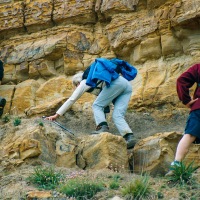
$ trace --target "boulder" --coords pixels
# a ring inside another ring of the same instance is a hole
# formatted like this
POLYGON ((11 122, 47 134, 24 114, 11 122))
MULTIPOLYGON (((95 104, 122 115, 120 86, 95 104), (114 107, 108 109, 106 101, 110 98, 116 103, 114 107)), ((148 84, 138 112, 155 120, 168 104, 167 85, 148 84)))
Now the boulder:
MULTIPOLYGON (((182 137, 182 133, 178 132, 165 132, 163 133, 158 133, 152 136, 143 139, 138 142, 134 148, 133 155, 134 164, 133 169, 134 172, 137 173, 147 172, 153 175, 162 174, 166 173, 169 169, 170 164, 174 159, 175 154, 178 143, 182 137)), ((198 155, 200 151, 200 145, 197 145, 193 144, 188 154, 184 160, 185 164, 188 164, 194 161, 196 165, 200 165, 200 163, 198 155)))

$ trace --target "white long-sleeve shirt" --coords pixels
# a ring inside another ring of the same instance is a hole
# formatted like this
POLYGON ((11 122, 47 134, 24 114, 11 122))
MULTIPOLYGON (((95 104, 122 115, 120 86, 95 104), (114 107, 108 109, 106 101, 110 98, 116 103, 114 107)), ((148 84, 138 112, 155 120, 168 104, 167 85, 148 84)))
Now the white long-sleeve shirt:
POLYGON ((68 100, 60 107, 56 113, 60 115, 61 116, 77 101, 83 94, 91 88, 90 86, 86 85, 86 79, 82 80, 78 86, 68 100))

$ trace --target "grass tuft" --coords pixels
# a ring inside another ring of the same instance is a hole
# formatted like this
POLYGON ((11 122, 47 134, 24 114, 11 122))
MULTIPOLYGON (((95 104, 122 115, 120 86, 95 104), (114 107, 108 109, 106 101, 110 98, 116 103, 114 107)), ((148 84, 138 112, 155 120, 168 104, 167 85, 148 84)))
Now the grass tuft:
POLYGON ((199 168, 198 166, 194 166, 194 162, 192 162, 187 165, 182 162, 180 162, 180 165, 175 165, 171 168, 173 171, 173 175, 169 177, 169 181, 176 184, 179 183, 181 185, 190 183, 192 179, 192 174, 199 168))
POLYGON ((10 121, 10 116, 7 112, 2 118, 2 122, 6 123, 10 121))
POLYGON ((100 182, 95 181, 87 179, 80 178, 76 178, 74 179, 70 179, 65 185, 61 186, 60 191, 61 192, 65 194, 69 197, 73 197, 77 199, 77 200, 81 200, 90 199, 98 192, 102 191, 104 188, 103 184, 100 182))
POLYGON ((62 179, 63 179, 63 175, 59 172, 56 172, 53 167, 47 168, 40 168, 40 167, 35 169, 33 174, 32 175, 28 177, 28 179, 31 183, 36 185, 39 189, 40 188, 48 190, 51 189, 55 189, 59 184, 62 179))
POLYGON ((124 197, 125 195, 126 200, 132 200, 132 199, 136 200, 140 200, 145 198, 149 196, 147 195, 150 195, 151 191, 150 187, 149 178, 147 175, 142 176, 142 174, 140 177, 129 183, 122 189, 122 193, 124 197))
POLYGON ((13 122, 13 125, 16 126, 20 125, 21 123, 21 119, 18 117, 16 117, 13 122))

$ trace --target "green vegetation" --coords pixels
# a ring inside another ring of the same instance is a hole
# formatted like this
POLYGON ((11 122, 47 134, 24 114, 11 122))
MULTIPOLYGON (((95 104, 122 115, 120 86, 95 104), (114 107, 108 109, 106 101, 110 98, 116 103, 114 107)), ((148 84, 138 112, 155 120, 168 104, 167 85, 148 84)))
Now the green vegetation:
POLYGON ((44 125, 44 124, 41 120, 39 123, 39 126, 43 127, 44 125))
POLYGON ((120 187, 119 182, 117 182, 113 180, 113 182, 112 180, 109 186, 110 189, 114 189, 114 190, 119 188, 120 187))
MULTIPOLYGON (((77 171, 71 171, 65 170, 61 173, 56 172, 53 168, 36 168, 28 179, 29 182, 33 184, 40 189, 51 190, 62 198, 78 200, 93 199, 111 199, 115 196, 118 196, 126 200, 140 200, 159 199, 166 200, 170 197, 175 197, 179 199, 190 199, 195 200, 199 199, 200 195, 199 188, 200 190, 200 184, 198 180, 195 182, 189 182, 192 184, 186 184, 182 185, 178 184, 166 184, 166 180, 168 182, 168 178, 162 176, 156 177, 152 177, 148 175, 144 174, 138 175, 127 172, 120 173, 111 171, 104 171, 95 173, 83 170, 77 171)), ((191 163, 190 165, 185 168, 191 169, 192 165, 191 163)))
POLYGON ((61 186, 60 191, 61 192, 65 194, 69 197, 74 197, 78 200, 81 200, 90 199, 98 192, 102 191, 104 188, 103 184, 101 182, 95 181, 88 179, 80 178, 76 178, 68 181, 65 185, 61 186))
POLYGON ((21 119, 18 117, 16 117, 13 122, 13 125, 16 126, 20 125, 21 123, 21 119))
POLYGON ((54 168, 50 167, 51 168, 37 168, 35 169, 33 174, 30 176, 28 178, 29 181, 34 184, 39 188, 47 189, 47 190, 51 189, 55 189, 60 183, 60 182, 63 178, 63 174, 60 173, 55 171, 54 168))
POLYGON ((180 165, 174 165, 172 169, 173 171, 173 175, 169 177, 169 181, 176 184, 179 183, 181 185, 190 183, 192 180, 192 176, 193 172, 195 172, 198 168, 197 166, 193 166, 194 162, 192 162, 187 165, 186 165, 182 162, 180 162, 180 165))
POLYGON ((143 199, 149 196, 151 192, 149 181, 149 177, 146 175, 143 176, 140 176, 140 177, 136 179, 131 182, 126 184, 126 185, 122 190, 123 197, 124 195, 127 200, 133 200, 131 199, 138 200, 143 199))
POLYGON ((164 196, 162 192, 158 192, 157 195, 158 199, 163 199, 164 197, 164 196))
POLYGON ((114 179, 110 182, 109 187, 110 189, 114 189, 115 190, 119 188, 120 186, 119 181, 121 178, 122 177, 118 174, 114 174, 116 175, 113 175, 112 179, 114 179))
POLYGON ((7 112, 2 118, 2 122, 6 123, 10 121, 10 116, 7 112))

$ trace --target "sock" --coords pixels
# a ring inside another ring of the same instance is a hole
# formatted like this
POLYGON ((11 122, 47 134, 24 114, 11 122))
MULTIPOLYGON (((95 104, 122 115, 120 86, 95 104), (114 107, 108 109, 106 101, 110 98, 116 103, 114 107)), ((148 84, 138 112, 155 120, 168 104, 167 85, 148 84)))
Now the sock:
POLYGON ((122 137, 126 138, 130 135, 133 135, 133 133, 127 133, 122 137))
POLYGON ((178 165, 176 166, 180 166, 180 161, 178 161, 174 160, 171 164, 171 166, 178 165))
POLYGON ((174 166, 176 166, 180 167, 180 161, 178 161, 174 160, 171 164, 170 166, 170 170, 173 170, 174 168, 174 166))

